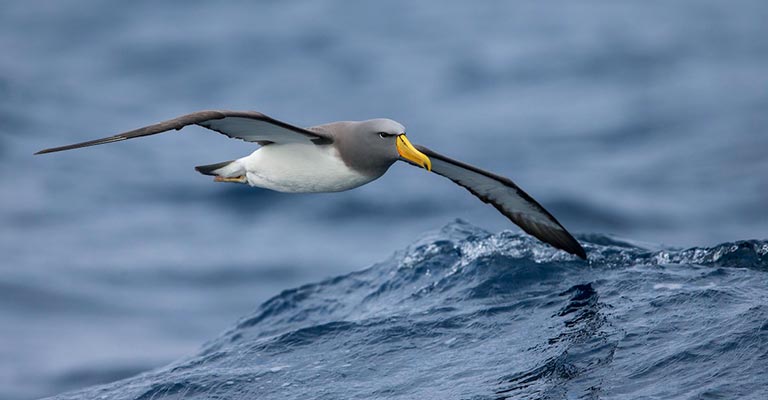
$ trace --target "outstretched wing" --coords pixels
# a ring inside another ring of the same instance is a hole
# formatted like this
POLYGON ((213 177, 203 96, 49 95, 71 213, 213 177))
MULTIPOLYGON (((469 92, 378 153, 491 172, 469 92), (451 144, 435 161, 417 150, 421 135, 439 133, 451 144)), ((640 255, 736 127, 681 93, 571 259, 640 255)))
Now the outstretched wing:
POLYGON ((422 146, 414 146, 431 159, 432 171, 449 179, 463 187, 484 202, 490 204, 525 231, 544 242, 582 258, 586 260, 586 252, 578 242, 554 217, 535 200, 509 179, 447 157, 422 146))
POLYGON ((254 111, 207 110, 184 115, 176 118, 108 137, 69 145, 42 150, 34 154, 43 154, 121 141, 134 138, 152 135, 172 130, 179 130, 189 125, 199 125, 223 134, 229 137, 262 144, 296 142, 309 142, 317 144, 325 144, 332 143, 332 138, 323 132, 309 130, 291 125, 254 111))

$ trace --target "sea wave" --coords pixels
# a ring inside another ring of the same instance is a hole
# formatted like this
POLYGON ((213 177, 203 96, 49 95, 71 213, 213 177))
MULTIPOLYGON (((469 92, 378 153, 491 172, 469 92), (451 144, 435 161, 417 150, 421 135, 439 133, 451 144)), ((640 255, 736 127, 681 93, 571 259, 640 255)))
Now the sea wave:
POLYGON ((764 398, 768 380, 763 372, 768 364, 768 309, 765 286, 768 281, 768 241, 742 241, 705 248, 652 250, 614 238, 597 235, 581 237, 591 258, 586 263, 520 234, 508 232, 492 234, 458 220, 430 234, 386 260, 367 269, 282 292, 203 347, 199 353, 163 368, 118 382, 55 397, 59 399, 147 399, 192 398, 262 399, 415 398, 519 399, 552 398, 764 398))

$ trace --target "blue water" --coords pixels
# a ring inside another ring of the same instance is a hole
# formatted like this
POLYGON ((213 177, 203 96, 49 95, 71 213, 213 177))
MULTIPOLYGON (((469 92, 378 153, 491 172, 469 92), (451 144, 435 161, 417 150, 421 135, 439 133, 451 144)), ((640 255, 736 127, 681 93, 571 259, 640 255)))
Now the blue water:
POLYGON ((768 230, 768 5, 763 0, 650 2, 407 2, 163 2, 37 1, 7 0, 0 9, 0 400, 37 398, 153 372, 109 389, 114 397, 152 397, 152 391, 202 394, 223 376, 220 389, 293 398, 314 385, 334 397, 412 397, 433 387, 432 397, 576 396, 595 386, 594 397, 705 397, 704 393, 760 398, 766 361, 764 318, 767 292, 763 244, 768 230), (531 241, 494 210, 444 179, 401 164, 378 181, 351 192, 319 195, 287 195, 211 182, 191 167, 231 159, 253 151, 249 145, 192 127, 179 133, 43 157, 30 155, 42 148, 104 136, 192 111, 207 108, 254 109, 303 126, 336 120, 387 117, 403 122, 412 141, 512 178, 591 247, 593 264, 583 264, 531 241), (265 314, 265 321, 220 334, 240 318, 251 319, 278 303, 295 307, 265 314), (419 240, 458 217, 479 228, 462 227, 419 240), (299 302, 278 294, 299 286, 318 292, 299 302), (202 357, 213 357, 209 364, 191 365, 202 357))
POLYGON ((367 269, 281 292, 206 345, 198 354, 134 378, 56 398, 64 399, 265 398, 285 399, 392 398, 402 399, 609 398, 763 398, 768 392, 768 376, 764 373, 768 357, 768 241, 747 241, 681 251, 654 251, 599 235, 585 237, 592 260, 585 263, 510 231, 493 235, 463 222, 456 222, 416 242, 390 259, 367 269))

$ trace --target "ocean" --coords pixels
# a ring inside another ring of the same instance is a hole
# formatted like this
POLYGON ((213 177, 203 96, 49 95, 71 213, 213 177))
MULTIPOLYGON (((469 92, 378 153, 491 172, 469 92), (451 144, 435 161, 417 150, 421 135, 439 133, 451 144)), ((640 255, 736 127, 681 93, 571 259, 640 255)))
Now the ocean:
POLYGON ((362 398, 766 398, 768 359, 768 89, 768 4, 762 1, 598 2, 273 2, 128 2, 8 0, 0 9, 0 399, 69 398, 362 398), (502 215, 447 180, 401 162, 372 184, 344 193, 293 195, 213 182, 192 167, 244 156, 256 147, 196 127, 143 139, 45 156, 31 156, 40 149, 110 135, 201 109, 256 110, 297 125, 386 117, 405 124, 410 141, 508 177, 539 201, 585 244, 591 259, 585 263, 525 236, 502 215))

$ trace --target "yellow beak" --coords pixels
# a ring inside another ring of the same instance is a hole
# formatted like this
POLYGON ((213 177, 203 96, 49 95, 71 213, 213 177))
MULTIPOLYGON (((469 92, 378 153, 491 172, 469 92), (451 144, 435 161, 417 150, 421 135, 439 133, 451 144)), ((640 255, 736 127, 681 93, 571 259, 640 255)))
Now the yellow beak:
POLYGON ((428 157, 413 146, 404 134, 401 134, 397 136, 396 144, 399 155, 403 158, 430 171, 431 171, 431 161, 428 157))

